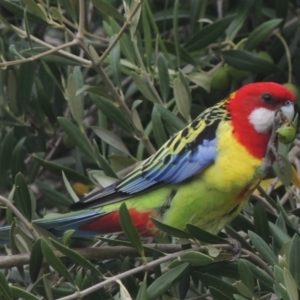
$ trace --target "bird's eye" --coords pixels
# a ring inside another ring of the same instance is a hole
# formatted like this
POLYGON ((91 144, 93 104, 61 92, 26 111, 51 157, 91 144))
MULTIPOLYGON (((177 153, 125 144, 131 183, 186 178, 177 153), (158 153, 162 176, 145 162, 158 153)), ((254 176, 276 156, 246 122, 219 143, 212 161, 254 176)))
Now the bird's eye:
POLYGON ((263 101, 267 104, 273 105, 277 103, 275 102, 277 102, 271 94, 267 93, 265 95, 264 93, 261 97, 263 101))
POLYGON ((288 106, 292 105, 292 101, 288 100, 286 101, 285 101, 284 105, 287 106, 288 106))

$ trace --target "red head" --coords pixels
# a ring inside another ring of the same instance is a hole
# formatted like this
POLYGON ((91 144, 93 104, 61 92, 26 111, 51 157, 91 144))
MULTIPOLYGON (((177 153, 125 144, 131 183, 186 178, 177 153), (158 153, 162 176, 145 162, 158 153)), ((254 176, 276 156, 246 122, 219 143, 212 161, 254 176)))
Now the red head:
POLYGON ((228 103, 228 109, 232 117, 232 124, 234 128, 234 135, 240 143, 246 147, 250 153, 258 158, 262 158, 265 157, 267 145, 271 135, 275 112, 280 108, 287 118, 291 120, 294 115, 294 106, 295 96, 290 90, 279 84, 271 82, 263 82, 259 83, 253 83, 244 86, 232 94, 228 103))

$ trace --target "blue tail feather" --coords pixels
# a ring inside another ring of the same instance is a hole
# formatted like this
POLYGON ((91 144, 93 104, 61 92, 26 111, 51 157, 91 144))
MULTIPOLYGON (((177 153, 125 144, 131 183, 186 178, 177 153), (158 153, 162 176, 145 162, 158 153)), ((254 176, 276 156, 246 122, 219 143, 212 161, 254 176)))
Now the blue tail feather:
MULTIPOLYGON (((98 212, 90 210, 86 210, 79 213, 78 212, 59 215, 60 214, 49 215, 42 219, 37 219, 32 222, 51 232, 58 237, 61 237, 66 230, 74 229, 75 231, 73 235, 75 237, 92 237, 98 235, 102 233, 91 231, 86 231, 80 230, 80 227, 91 222, 100 217, 104 215, 105 213, 98 212)), ((9 236, 10 226, 5 226, 0 228, 0 245, 9 244, 9 236)))

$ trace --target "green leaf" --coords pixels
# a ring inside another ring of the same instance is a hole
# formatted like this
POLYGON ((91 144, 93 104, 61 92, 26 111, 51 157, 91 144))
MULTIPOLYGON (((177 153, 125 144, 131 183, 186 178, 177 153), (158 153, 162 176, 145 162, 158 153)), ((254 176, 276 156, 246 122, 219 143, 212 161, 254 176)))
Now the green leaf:
MULTIPOLYGON (((33 294, 26 291, 25 290, 15 286, 10 286, 10 289, 13 297, 18 299, 21 298, 27 300, 40 300, 40 298, 33 295, 33 294)), ((7 299, 6 297, 5 299, 7 299)))
POLYGON ((18 108, 19 109, 21 114, 25 114, 28 108, 28 106, 30 101, 32 88, 33 86, 35 74, 35 64, 32 62, 24 64, 21 64, 19 71, 19 78, 23 79, 22 80, 18 80, 17 92, 17 96, 18 108))
POLYGON ((0 273, 0 296, 3 296, 5 300, 13 300, 13 296, 9 286, 5 277, 3 273, 1 271, 0 273))
POLYGON ((272 222, 268 222, 269 226, 270 232, 272 236, 279 246, 281 247, 291 240, 291 237, 279 227, 273 223, 272 222))
POLYGON ((213 287, 209 287, 209 289, 211 293, 214 298, 214 299, 229 300, 233 300, 231 299, 233 298, 229 297, 221 291, 218 289, 213 287))
MULTIPOLYGON (((71 203, 71 204, 79 201, 79 199, 75 192, 74 191, 66 176, 64 172, 62 170, 62 175, 65 187, 66 187, 68 193, 71 197, 71 199, 74 201, 70 201, 71 203)), ((65 197, 68 199, 69 199, 69 198, 65 197)))
POLYGON ((166 103, 168 100, 170 89, 170 80, 169 75, 167 62, 163 55, 160 53, 157 60, 157 64, 159 79, 160 88, 163 101, 166 103))
POLYGON ((248 234, 251 241, 254 246, 258 252, 265 261, 273 266, 278 264, 278 259, 274 253, 270 248, 268 244, 266 244, 264 240, 252 231, 248 231, 248 234))
POLYGON ((105 174, 106 175, 114 178, 118 178, 118 177, 105 158, 101 155, 97 144, 95 140, 93 142, 93 148, 98 164, 102 169, 105 174))
POLYGON ((43 159, 36 155, 32 155, 33 158, 43 167, 49 171, 59 176, 61 176, 61 172, 63 171, 67 176, 69 179, 74 181, 81 182, 86 184, 90 184, 91 182, 87 177, 69 168, 43 160, 43 159))
POLYGON ((43 280, 43 285, 46 298, 50 300, 54 300, 50 280, 46 277, 48 277, 45 273, 45 276, 44 274, 42 278, 43 280))
POLYGON ((292 166, 288 159, 284 156, 281 154, 279 154, 273 166, 275 173, 279 179, 285 186, 285 187, 289 187, 291 182, 292 176, 292 166))
POLYGON ((118 20, 123 21, 124 19, 124 18, 119 12, 116 8, 109 3, 103 0, 92 0, 93 5, 94 5, 99 12, 105 16, 108 16, 118 20))
POLYGON ((24 162, 25 158, 24 159, 25 154, 24 145, 26 141, 26 137, 22 137, 17 143, 12 152, 11 169, 13 177, 15 177, 19 172, 24 173, 26 173, 27 170, 24 162))
POLYGON ((284 276, 284 280, 286 289, 290 300, 297 300, 299 299, 298 295, 298 291, 297 286, 294 279, 288 269, 284 268, 284 272, 283 270, 284 276))
POLYGON ((148 288, 147 290, 148 296, 148 300, 154 300, 156 299, 168 290, 173 284, 181 279, 186 273, 189 267, 189 264, 185 263, 182 264, 172 269, 165 273, 154 281, 148 288))
POLYGON ((212 234, 196 226, 191 224, 187 224, 186 226, 187 230, 192 237, 204 243, 213 244, 229 244, 229 241, 227 240, 212 234))
POLYGON ((226 63, 238 69, 242 69, 242 70, 266 75, 274 73, 279 72, 280 70, 276 65, 262 58, 257 55, 247 51, 243 50, 224 50, 226 51, 222 51, 222 55, 224 58, 226 63))
POLYGON ((102 275, 101 273, 95 266, 82 256, 77 253, 69 248, 56 241, 52 239, 50 239, 53 246, 67 257, 75 262, 91 271, 94 275, 98 277, 102 277, 102 275))
POLYGON ((180 113, 184 118, 185 120, 189 122, 191 120, 190 119, 191 97, 189 89, 187 89, 187 85, 185 79, 183 75, 181 76, 179 75, 174 81, 174 89, 173 87, 174 95, 177 107, 180 113))
POLYGON ((29 272, 32 283, 36 282, 38 278, 43 262, 43 258, 44 258, 41 247, 41 241, 39 238, 33 245, 30 256, 29 268, 29 272))
POLYGON ((176 115, 161 105, 157 104, 155 104, 155 106, 160 113, 162 117, 165 121, 171 125, 178 131, 182 129, 187 125, 181 121, 176 115))
POLYGON ((252 31, 244 45, 244 49, 250 51, 256 48, 270 33, 282 23, 282 19, 273 19, 268 21, 267 21, 262 24, 252 31))
POLYGON ((194 72, 187 75, 186 76, 189 80, 199 86, 205 90, 209 93, 210 92, 211 82, 211 76, 206 73, 194 72))
POLYGON ((10 164, 12 157, 12 150, 15 144, 14 129, 10 129, 6 134, 5 137, 1 139, 0 150, 0 190, 1 194, 6 184, 7 178, 7 171, 10 166, 10 164))
POLYGON ((199 272, 195 272, 196 275, 202 282, 206 287, 213 287, 219 290, 231 299, 232 299, 233 295, 237 293, 237 289, 232 285, 222 280, 221 279, 211 275, 205 274, 199 272))
POLYGON ((114 148, 119 150, 129 156, 131 156, 128 149, 120 138, 112 132, 99 127, 97 127, 93 126, 92 129, 98 137, 114 148))
POLYGON ((26 184, 24 176, 20 173, 18 173, 15 178, 15 185, 16 187, 14 197, 15 205, 26 218, 30 221, 31 221, 32 217, 32 210, 31 199, 27 184, 26 184))
MULTIPOLYGON (((239 261, 238 259, 238 270, 242 283, 245 285, 252 295, 250 296, 252 297, 255 288, 255 284, 253 276, 251 269, 248 264, 244 259, 240 259, 239 261)), ((237 289, 239 288, 236 285, 237 289)))
POLYGON ((273 284, 275 283, 274 278, 273 278, 263 270, 252 263, 246 260, 243 261, 248 265, 251 270, 252 274, 263 283, 267 285, 272 288, 273 284))
POLYGON ((137 296, 136 295, 136 300, 148 300, 147 289, 146 277, 145 276, 144 280, 140 286, 137 296))
POLYGON ((151 220, 156 227, 172 236, 173 236, 181 238, 187 238, 187 239, 191 238, 190 234, 186 232, 176 228, 170 226, 159 221, 155 219, 151 219, 151 220))
POLYGON ((259 201, 254 207, 254 215, 253 213, 254 221, 254 225, 255 231, 264 241, 268 243, 269 241, 269 233, 268 216, 266 211, 262 204, 259 201))
POLYGON ((240 294, 241 294, 247 298, 245 299, 253 299, 251 298, 255 295, 252 294, 254 293, 250 291, 247 286, 242 283, 243 282, 238 281, 234 283, 234 285, 240 294))
POLYGON ((153 133, 155 138, 156 143, 159 148, 168 140, 168 137, 165 131, 165 130, 161 117, 160 113, 158 111, 156 106, 154 106, 152 112, 151 120, 152 120, 153 133))
POLYGON ((78 83, 76 81, 74 77, 74 74, 70 74, 67 85, 66 92, 66 98, 68 102, 72 115, 74 119, 80 127, 82 127, 83 109, 83 102, 81 97, 82 96, 77 94, 77 90, 79 89, 78 83))
POLYGON ((285 286, 284 274, 281 268, 277 266, 275 266, 274 269, 274 274, 275 278, 276 286, 280 293, 283 300, 290 300, 290 299, 285 286))
MULTIPOLYGON (((110 58, 110 65, 112 69, 114 79, 117 84, 117 85, 121 90, 121 75, 120 68, 121 70, 120 57, 120 42, 118 41, 111 50, 110 53, 109 60, 110 58)), ((116 35, 115 35, 110 38, 110 43, 111 45, 114 41, 116 37, 116 35)))
POLYGON ((87 138, 79 129, 77 126, 72 123, 69 119, 62 117, 58 117, 58 121, 60 125, 70 138, 90 159, 94 161, 96 159, 95 158, 92 147, 87 138))
MULTIPOLYGON (((19 107, 20 103, 18 103, 17 98, 18 89, 17 86, 17 78, 16 74, 13 70, 9 70, 8 72, 7 85, 8 90, 7 91, 8 105, 9 107, 12 111, 16 115, 20 113, 20 111, 19 107)), ((23 108, 23 104, 21 104, 22 106, 23 108)))
POLYGON ((214 259, 209 256, 199 252, 193 251, 189 251, 191 252, 186 253, 181 257, 181 261, 188 263, 194 266, 204 266, 210 264, 214 262, 214 259))
POLYGON ((200 31, 195 34, 186 42, 185 47, 188 51, 192 51, 199 50, 207 46, 213 42, 214 42, 224 33, 226 29, 233 20, 234 18, 235 17, 231 16, 218 20, 212 24, 206 26, 200 31))
POLYGON ((128 121, 124 115, 117 106, 116 104, 109 100, 104 97, 96 95, 91 92, 89 95, 91 99, 100 111, 110 120, 116 124, 121 128, 127 132, 132 135, 133 134, 133 130, 128 121))
POLYGON ((40 6, 33 0, 22 0, 27 6, 32 13, 47 22, 47 16, 41 6, 40 6))
POLYGON ((154 103, 158 103, 159 101, 153 93, 147 81, 143 77, 143 76, 138 74, 134 72, 131 72, 131 75, 136 85, 142 94, 149 100, 154 103))
POLYGON ((139 235, 135 227, 125 203, 122 203, 119 209, 119 213, 120 223, 123 230, 127 238, 140 254, 143 258, 144 254, 144 249, 139 235))
POLYGON ((72 284, 74 285, 75 283, 71 275, 67 269, 62 263, 56 256, 53 251, 44 238, 42 238, 41 241, 41 246, 43 254, 45 258, 49 264, 51 266, 61 275, 72 284))
MULTIPOLYGON (((0 4, 4 7, 14 15, 19 16, 17 17, 23 18, 24 11, 24 7, 22 7, 16 4, 11 1, 4 1, 2 0, 0 4)), ((27 14, 28 20, 32 21, 36 23, 43 24, 47 24, 47 21, 34 13, 30 12, 27 12, 27 14)), ((33 0, 30 1, 33 2, 33 0)))
POLYGON ((244 1, 239 1, 238 3, 237 9, 233 12, 235 13, 235 17, 234 19, 229 26, 226 31, 227 35, 227 38, 232 41, 233 41, 239 31, 242 27, 248 15, 252 5, 254 1, 252 0, 248 0, 244 1))
POLYGON ((287 255, 287 261, 289 270, 291 273, 295 281, 297 286, 299 286, 300 282, 300 255, 299 257, 300 249, 300 238, 298 234, 295 234, 292 239, 290 245, 287 255))

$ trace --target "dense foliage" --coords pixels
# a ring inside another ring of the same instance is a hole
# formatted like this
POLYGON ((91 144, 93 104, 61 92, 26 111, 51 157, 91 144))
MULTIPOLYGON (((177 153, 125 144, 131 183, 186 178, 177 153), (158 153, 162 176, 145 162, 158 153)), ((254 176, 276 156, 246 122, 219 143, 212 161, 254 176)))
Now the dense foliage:
MULTIPOLYGON (((192 0, 188 1, 170 0, 87 0, 0 0, 0 68, 0 179, 1 225, 12 224, 9 246, 3 247, 0 259, 0 299, 6 299, 223 299, 298 299, 300 284, 299 190, 290 185, 291 165, 286 159, 286 167, 283 173, 278 172, 276 166, 270 177, 279 176, 281 181, 274 179, 266 180, 240 215, 218 236, 211 235, 192 225, 184 232, 158 224, 166 233, 166 239, 145 241, 140 239, 132 224, 125 206, 120 209, 121 220, 127 238, 122 240, 115 236, 88 240, 72 239, 72 231, 67 231, 60 241, 29 221, 51 214, 67 212, 71 203, 96 186, 105 186, 130 170, 130 166, 154 153, 166 140, 201 112, 244 84, 259 81, 272 81, 288 84, 296 93, 300 82, 299 14, 300 5, 298 0, 192 0), (242 249, 237 254, 234 242, 229 243, 225 237, 230 237, 239 242, 242 249)), ((300 171, 298 139, 290 149, 288 159, 300 171)), ((286 156, 288 148, 281 145, 281 152, 286 156)))

